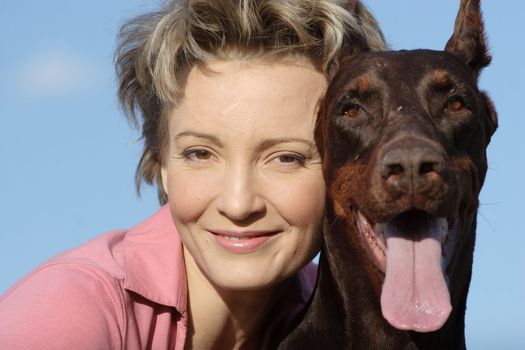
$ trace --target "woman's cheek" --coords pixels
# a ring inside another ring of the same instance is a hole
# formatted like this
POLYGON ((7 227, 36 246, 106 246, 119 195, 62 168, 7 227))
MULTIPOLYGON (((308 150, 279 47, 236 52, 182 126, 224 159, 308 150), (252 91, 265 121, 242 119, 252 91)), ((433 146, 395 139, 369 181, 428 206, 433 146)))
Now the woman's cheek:
POLYGON ((325 184, 322 176, 315 176, 315 174, 309 174, 309 176, 297 177, 296 180, 281 188, 279 201, 277 199, 275 205, 285 219, 292 224, 305 228, 317 227, 322 219, 324 213, 325 203, 325 184))
POLYGON ((198 174, 189 172, 178 172, 168 177, 168 200, 172 214, 176 216, 177 221, 185 222, 194 220, 201 216, 206 209, 213 195, 213 191, 216 186, 211 179, 203 174, 198 174))

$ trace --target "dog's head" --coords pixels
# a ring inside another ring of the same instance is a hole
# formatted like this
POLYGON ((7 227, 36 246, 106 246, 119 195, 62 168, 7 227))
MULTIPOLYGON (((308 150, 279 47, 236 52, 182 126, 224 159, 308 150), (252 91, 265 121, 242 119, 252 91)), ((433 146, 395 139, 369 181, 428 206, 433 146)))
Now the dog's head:
POLYGON ((424 50, 376 52, 366 52, 361 46, 353 48, 353 54, 343 60, 327 92, 316 132, 316 141, 323 157, 324 173, 334 214, 355 223, 361 237, 359 249, 366 251, 367 263, 377 267, 377 273, 385 275, 381 296, 382 313, 389 323, 397 328, 424 332, 438 330, 447 319, 452 308, 446 278, 460 261, 459 256, 478 206, 478 197, 487 169, 486 148, 497 125, 497 116, 490 99, 476 87, 479 73, 489 62, 479 0, 462 0, 454 32, 443 51, 424 50))

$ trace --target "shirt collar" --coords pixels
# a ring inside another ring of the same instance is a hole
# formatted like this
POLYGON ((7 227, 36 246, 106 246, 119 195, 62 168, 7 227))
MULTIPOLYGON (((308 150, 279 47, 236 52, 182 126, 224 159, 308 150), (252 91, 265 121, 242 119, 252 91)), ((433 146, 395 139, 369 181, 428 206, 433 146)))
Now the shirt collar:
POLYGON ((124 287, 156 303, 174 307, 182 314, 186 313, 187 295, 187 284, 182 247, 182 243, 174 225, 169 208, 166 204, 156 214, 129 230, 124 241, 124 258, 125 272, 124 287))

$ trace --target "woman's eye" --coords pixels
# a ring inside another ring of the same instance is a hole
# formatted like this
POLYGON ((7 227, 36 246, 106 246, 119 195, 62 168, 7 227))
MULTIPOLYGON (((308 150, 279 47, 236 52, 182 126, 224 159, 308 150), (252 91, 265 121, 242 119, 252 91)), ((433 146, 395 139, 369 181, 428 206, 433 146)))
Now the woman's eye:
POLYGON ((275 157, 274 161, 281 165, 283 165, 289 167, 303 166, 305 163, 305 157, 299 154, 282 154, 275 157))
POLYGON ((183 156, 187 159, 195 161, 204 161, 209 160, 213 157, 209 151, 201 149, 195 149, 193 150, 189 150, 184 152, 183 156))
POLYGON ((361 107, 359 104, 355 103, 346 103, 343 107, 341 111, 341 115, 344 115, 349 118, 353 118, 357 117, 361 109, 361 107))
POLYGON ((465 103, 463 99, 459 96, 453 96, 449 98, 445 104, 445 110, 452 113, 462 111, 465 107, 465 103))
POLYGON ((295 155, 281 155, 283 156, 279 156, 279 160, 284 163, 291 163, 298 162, 302 162, 305 160, 295 155))

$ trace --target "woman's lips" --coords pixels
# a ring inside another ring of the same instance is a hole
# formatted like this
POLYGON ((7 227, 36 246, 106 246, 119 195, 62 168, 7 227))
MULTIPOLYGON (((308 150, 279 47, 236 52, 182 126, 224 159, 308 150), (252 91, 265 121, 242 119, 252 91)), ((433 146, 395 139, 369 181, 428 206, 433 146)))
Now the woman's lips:
POLYGON ((214 231, 210 231, 219 245, 226 250, 232 253, 239 254, 244 254, 253 252, 263 245, 275 235, 277 234, 277 231, 237 232, 214 231))

